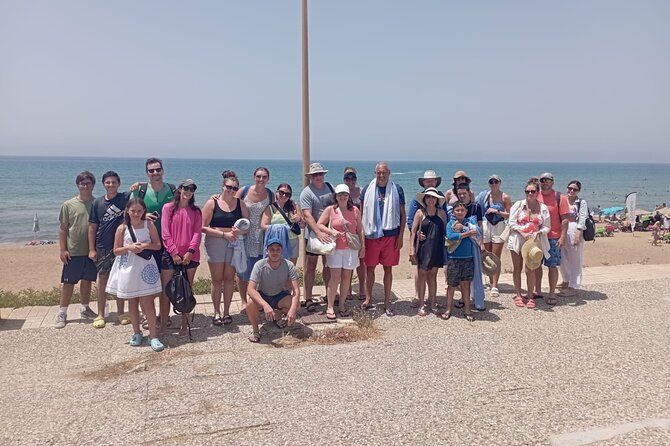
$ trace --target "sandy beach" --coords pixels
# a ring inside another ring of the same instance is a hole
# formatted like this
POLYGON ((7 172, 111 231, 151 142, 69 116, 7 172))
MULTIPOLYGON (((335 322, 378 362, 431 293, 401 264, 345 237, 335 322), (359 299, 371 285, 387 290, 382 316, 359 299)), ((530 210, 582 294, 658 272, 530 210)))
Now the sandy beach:
MULTIPOLYGON (((0 290, 17 291, 30 288, 38 290, 47 290, 59 285, 61 270, 57 245, 35 246, 26 246, 18 244, 0 245, 0 256, 5 259, 0 265, 0 290)), ((655 264, 670 263, 670 245, 653 246, 649 243, 651 232, 637 232, 634 236, 629 233, 616 233, 613 237, 597 238, 595 242, 587 242, 584 252, 584 267, 626 264, 655 264)), ((408 262, 409 237, 407 232, 400 264, 394 271, 394 276, 401 279, 411 278, 415 268, 408 262)), ((510 253, 505 249, 502 256, 502 272, 512 272, 510 253)), ((197 272, 197 277, 209 278, 209 270, 204 260, 197 272)), ((380 271, 377 280, 381 280, 380 271)))

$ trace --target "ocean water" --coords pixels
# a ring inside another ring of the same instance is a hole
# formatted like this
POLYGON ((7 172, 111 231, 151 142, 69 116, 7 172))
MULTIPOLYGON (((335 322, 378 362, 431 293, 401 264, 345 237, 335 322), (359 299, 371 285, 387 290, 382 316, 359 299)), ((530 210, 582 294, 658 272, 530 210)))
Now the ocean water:
MULTIPOLYGON (((417 179, 427 169, 434 169, 444 178, 440 190, 448 188, 455 170, 465 170, 473 180, 472 189, 477 192, 487 188, 487 177, 494 172, 502 177, 502 189, 516 199, 522 199, 525 181, 547 170, 555 175, 557 190, 564 192, 568 182, 576 178, 582 182, 582 197, 588 201, 590 207, 623 205, 626 193, 638 191, 638 208, 653 209, 657 204, 670 202, 669 164, 610 164, 447 162, 439 161, 391 162, 392 180, 403 187, 408 196, 420 190, 417 179)), ((112 169, 120 175, 123 190, 135 181, 146 181, 144 158, 90 158, 0 157, 0 181, 5 197, 0 206, 0 243, 26 242, 35 238, 57 240, 58 216, 61 203, 77 194, 74 180, 79 171, 88 170, 94 173, 98 181, 94 190, 94 197, 105 193, 100 181, 103 173, 112 169), (40 231, 36 236, 32 231, 35 212, 39 217, 40 231)), ((274 190, 280 182, 292 184, 296 200, 302 188, 301 160, 282 160, 164 159, 165 181, 176 183, 185 178, 193 178, 197 184, 196 200, 201 205, 211 194, 220 192, 222 170, 229 169, 236 171, 243 185, 252 183, 253 170, 259 166, 267 167, 271 174, 269 186, 274 190)), ((329 172, 326 178, 333 186, 341 182, 344 167, 350 165, 358 169, 358 185, 367 184, 374 176, 375 161, 321 161, 329 172)))

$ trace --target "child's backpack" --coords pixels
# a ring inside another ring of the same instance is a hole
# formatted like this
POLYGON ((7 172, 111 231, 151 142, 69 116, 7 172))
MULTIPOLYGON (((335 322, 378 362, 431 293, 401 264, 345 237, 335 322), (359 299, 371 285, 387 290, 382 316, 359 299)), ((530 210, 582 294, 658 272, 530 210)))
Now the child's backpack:
MULTIPOLYGON (((182 265, 176 265, 176 269, 173 276, 167 284, 165 291, 168 296, 176 314, 187 314, 192 312, 197 304, 186 272, 186 268, 182 265)), ((189 338, 191 338, 191 325, 187 319, 189 338)), ((193 314, 191 319, 193 320, 194 314, 193 314)))

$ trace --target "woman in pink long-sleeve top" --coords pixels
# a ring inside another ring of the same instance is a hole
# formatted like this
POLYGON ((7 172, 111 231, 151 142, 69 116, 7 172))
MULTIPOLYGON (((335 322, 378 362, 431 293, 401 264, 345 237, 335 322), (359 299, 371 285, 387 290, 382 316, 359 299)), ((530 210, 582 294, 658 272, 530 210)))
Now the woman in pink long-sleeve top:
MULTIPOLYGON (((163 283, 167 283, 179 266, 183 266, 186 270, 189 282, 193 283, 196 270, 199 265, 202 221, 201 209, 195 205, 194 193, 197 187, 193 180, 188 179, 181 182, 174 194, 174 200, 164 205, 162 210, 161 227, 163 244, 165 249, 161 261, 161 273, 163 277, 163 283)), ((188 336, 188 323, 186 314, 182 314, 179 336, 188 336)), ((167 327, 161 327, 162 331, 167 327)))

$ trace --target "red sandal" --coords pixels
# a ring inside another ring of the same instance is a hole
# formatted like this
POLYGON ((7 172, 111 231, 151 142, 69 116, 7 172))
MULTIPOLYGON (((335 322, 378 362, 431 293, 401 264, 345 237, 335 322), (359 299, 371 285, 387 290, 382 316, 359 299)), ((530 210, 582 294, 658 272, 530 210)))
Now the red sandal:
POLYGON ((525 306, 525 302, 522 296, 516 296, 514 299, 514 304, 518 307, 523 307, 525 306))

